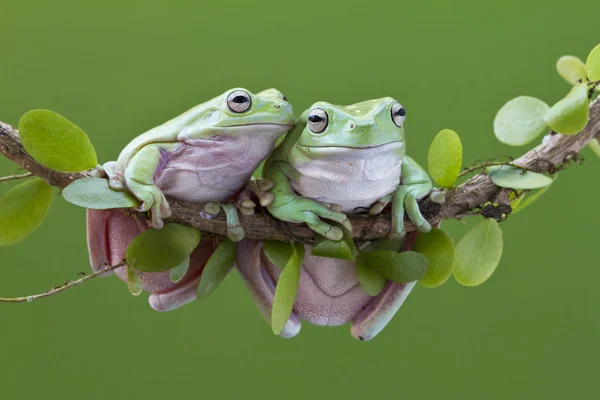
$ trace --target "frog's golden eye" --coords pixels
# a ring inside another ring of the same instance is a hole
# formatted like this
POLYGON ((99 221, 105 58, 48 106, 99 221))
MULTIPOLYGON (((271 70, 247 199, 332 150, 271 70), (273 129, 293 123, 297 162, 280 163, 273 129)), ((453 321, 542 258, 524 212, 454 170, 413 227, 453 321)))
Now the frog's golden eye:
POLYGON ((239 113, 243 113, 247 111, 251 108, 252 100, 250 95, 246 92, 242 90, 236 90, 229 94, 227 98, 227 104, 229 108, 232 112, 239 113))
POLYGON ((311 132, 316 133, 321 133, 327 128, 328 122, 328 116, 325 110, 321 108, 317 107, 311 110, 308 117, 308 127, 311 132))
POLYGON ((391 117, 394 123, 397 127, 401 127, 405 119, 406 111, 402 105, 397 102, 396 102, 392 105, 391 110, 391 117))

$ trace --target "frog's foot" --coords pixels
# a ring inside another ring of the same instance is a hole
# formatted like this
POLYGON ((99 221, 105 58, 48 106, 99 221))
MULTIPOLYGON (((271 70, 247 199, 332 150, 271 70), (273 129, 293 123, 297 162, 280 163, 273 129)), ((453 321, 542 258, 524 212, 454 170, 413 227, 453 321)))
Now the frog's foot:
POLYGON ((117 190, 123 190, 124 186, 124 178, 122 173, 118 173, 116 169, 117 162, 113 161, 109 161, 101 165, 96 166, 92 172, 92 176, 104 177, 108 177, 109 181, 109 185, 112 189, 117 190))
POLYGON ((424 233, 431 231, 431 225, 423 216, 418 205, 418 199, 428 194, 429 190, 425 193, 421 193, 417 190, 409 190, 405 191, 401 190, 396 193, 393 199, 392 222, 392 229, 389 237, 396 239, 402 238, 407 234, 404 225, 404 216, 405 214, 414 225, 417 231, 424 233))
POLYGON ((251 180, 246 187, 240 193, 236 202, 236 205, 242 214, 247 215, 251 215, 255 213, 256 203, 252 198, 256 198, 261 206, 266 207, 272 204, 274 200, 274 195, 269 191, 274 187, 274 183, 272 181, 265 179, 251 180))
POLYGON ((383 197, 373 204, 369 210, 369 215, 377 215, 381 213, 385 208, 392 200, 393 196, 393 194, 388 195, 383 197))
POLYGON ((148 185, 140 183, 134 180, 127 181, 128 188, 132 194, 143 203, 135 210, 143 212, 151 211, 152 227, 156 229, 161 229, 164 225, 163 219, 165 219, 171 216, 171 209, 162 191, 155 185, 148 185))
POLYGON ((330 240, 337 241, 342 239, 343 235, 342 229, 325 222, 322 219, 332 220, 344 226, 347 230, 351 231, 352 227, 351 222, 344 213, 334 211, 325 204, 314 200, 302 197, 295 197, 294 199, 282 206, 270 208, 271 213, 277 218, 290 222, 300 223, 305 222, 311 229, 330 240))
POLYGON ((225 211, 227 223, 227 235, 230 240, 234 242, 238 242, 244 238, 245 234, 245 230, 241 225, 238 218, 237 209, 234 204, 222 204, 221 208, 225 211))

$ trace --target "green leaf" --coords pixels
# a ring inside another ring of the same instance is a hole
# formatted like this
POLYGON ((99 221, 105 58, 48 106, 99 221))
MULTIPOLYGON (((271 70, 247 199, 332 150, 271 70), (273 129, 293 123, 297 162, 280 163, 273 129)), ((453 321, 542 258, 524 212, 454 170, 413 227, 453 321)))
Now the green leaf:
POLYGON ((439 185, 443 187, 450 188, 454 186, 460 172, 462 164, 462 156, 463 150, 461 140, 457 133, 449 129, 444 129, 437 134, 430 145, 428 153, 428 168, 431 178, 439 185))
POLYGON ((271 324, 274 334, 279 335, 285 326, 291 314, 298 291, 300 275, 300 268, 304 258, 304 246, 301 244, 294 244, 292 255, 282 271, 279 277, 275 291, 271 313, 271 324))
POLYGON ((592 139, 588 144, 588 145, 597 156, 600 157, 600 141, 597 139, 592 139))
POLYGON ((589 105, 587 87, 586 83, 582 83, 574 86, 565 98, 556 103, 547 113, 544 118, 546 123, 556 132, 567 135, 579 133, 586 125, 589 117, 589 105))
POLYGON ((34 178, 18 185, 14 187, 3 196, 0 200, 0 246, 10 246, 20 242, 36 230, 41 224, 45 218, 51 205, 52 197, 52 189, 50 185, 40 178, 34 178))
POLYGON ((137 296, 141 294, 143 287, 142 279, 139 275, 134 269, 127 265, 127 272, 126 274, 128 290, 132 295, 137 296))
POLYGON ((270 262, 280 268, 284 268, 287 263, 292 255, 293 251, 292 244, 278 241, 269 240, 265 240, 263 243, 263 249, 264 253, 270 262))
POLYGON ((391 251, 380 251, 366 252, 362 251, 360 255, 370 268, 374 269, 386 278, 395 282, 410 282, 418 280, 425 276, 428 266, 428 262, 424 255, 413 251, 407 251, 398 253, 391 251))
POLYGON ((556 66, 557 71, 561 77, 571 84, 575 85, 586 81, 588 74, 585 64, 577 57, 570 55, 566 55, 568 56, 563 56, 558 59, 556 66))
POLYGON ((19 122, 19 133, 23 146, 32 157, 41 164, 51 169, 64 172, 79 172, 95 167, 98 163, 94 148, 86 134, 77 126, 59 114, 48 110, 32 110, 23 115, 19 122))
POLYGON ((201 299, 208 297, 220 284, 225 278, 231 269, 234 263, 236 255, 236 243, 226 238, 224 238, 208 260, 202 274, 197 290, 197 297, 201 299))
POLYGON ((497 221, 493 219, 486 219, 473 227, 459 242, 456 248, 454 271, 454 275, 457 281, 462 284, 468 286, 476 286, 486 281, 492 274, 496 268, 500 260, 503 247, 503 235, 497 221))
POLYGON ((452 273, 455 255, 455 248, 453 239, 445 232, 437 228, 433 228, 430 232, 425 234, 421 233, 418 236, 414 245, 413 250, 424 255, 428 261, 428 268, 424 277, 419 281, 423 286, 431 288, 437 287, 445 283, 452 273))
MULTIPOLYGON (((511 204, 512 210, 511 214, 515 214, 522 210, 533 203, 547 191, 551 187, 551 183, 550 185, 544 187, 538 190, 526 192, 521 195, 518 200, 517 200, 511 204)), ((554 175, 556 176, 552 179, 552 183, 555 181, 558 175, 554 175)))
POLYGON ((89 177, 75 180, 64 189, 62 193, 65 200, 75 205, 89 209, 133 208, 140 205, 138 200, 126 190, 120 191, 111 189, 107 179, 89 177))
POLYGON ((495 118, 493 126, 495 135, 499 141, 505 144, 513 146, 521 146, 529 143, 539 136, 548 132, 549 130, 544 120, 544 118, 550 107, 544 102, 536 98, 525 96, 520 96, 508 102, 500 109, 495 118))
POLYGON ((180 281, 185 275, 189 269, 190 257, 187 257, 179 264, 173 268, 169 270, 170 274, 170 280, 175 283, 180 281))
POLYGON ((329 240, 319 235, 314 246, 312 245, 311 254, 315 256, 348 260, 354 260, 357 254, 357 250, 351 233, 340 224, 333 224, 337 226, 342 230, 343 234, 342 240, 336 241, 329 240))
POLYGON ((360 284, 363 291, 370 296, 377 296, 381 291, 384 287, 387 281, 381 274, 372 268, 370 268, 367 261, 362 258, 360 255, 356 260, 356 272, 357 278, 360 284))
POLYGON ((589 54, 586 61, 586 67, 591 81, 600 81, 600 44, 597 44, 592 50, 589 54))
POLYGON ((489 176, 494 184, 503 188, 522 189, 538 189, 549 185, 553 182, 551 178, 542 174, 527 171, 508 165, 502 165, 500 166, 491 166, 486 168, 486 172, 489 176))
POLYGON ((198 229, 187 226, 175 224, 167 224, 161 229, 150 229, 145 231, 136 237, 127 248, 126 253, 126 258, 127 264, 139 271, 148 272, 161 272, 174 268, 188 258, 200 241, 201 237, 201 233, 198 229))

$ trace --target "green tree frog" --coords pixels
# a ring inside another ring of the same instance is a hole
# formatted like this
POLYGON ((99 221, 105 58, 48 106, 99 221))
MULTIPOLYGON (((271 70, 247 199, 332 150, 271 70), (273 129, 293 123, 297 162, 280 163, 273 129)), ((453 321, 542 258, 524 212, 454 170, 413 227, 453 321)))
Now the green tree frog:
MULTIPOLYGON (((337 106, 324 102, 318 102, 301 115, 294 128, 266 162, 263 175, 274 182, 274 200, 268 210, 278 219, 298 223, 304 222, 318 233, 332 240, 339 240, 344 232, 327 221, 334 221, 348 228, 350 224, 345 214, 366 211, 372 214, 379 214, 387 204, 391 204, 393 225, 390 237, 404 238, 402 250, 410 250, 417 234, 404 235, 404 219, 405 213, 422 233, 432 228, 421 214, 417 200, 430 193, 432 184, 426 172, 414 161, 405 155, 404 123, 406 110, 393 98, 383 98, 346 106, 337 106)), ((301 318, 318 325, 339 325, 353 321, 351 332, 356 338, 367 340, 373 337, 387 325, 415 284, 388 282, 379 295, 371 297, 362 290, 357 279, 355 262, 351 261, 311 256, 311 246, 306 246, 298 293, 292 314, 280 336, 293 337, 299 332, 301 318)), ((238 246, 237 267, 263 315, 268 318, 271 310, 275 286, 281 270, 270 262, 263 252, 261 242, 245 239, 238 246)))
MULTIPOLYGON (((163 226, 163 218, 170 216, 170 209, 164 195, 190 202, 226 202, 244 189, 255 169, 273 150, 277 138, 292 128, 294 122, 293 109, 278 90, 272 89, 253 94, 242 88, 228 91, 137 137, 121 152, 118 161, 105 164, 104 169, 109 176, 112 187, 118 189, 126 188, 143 202, 139 210, 152 212, 152 226, 157 229, 163 226)), ((112 265, 124 259, 127 246, 135 237, 148 228, 147 224, 129 216, 121 209, 87 211, 87 236, 92 270, 99 271, 103 265, 112 265)), ((189 268, 183 279, 176 283, 170 280, 169 271, 158 273, 140 273, 144 290, 151 292, 150 305, 158 311, 166 311, 180 306, 195 299, 197 287, 203 267, 215 248, 211 240, 201 242, 192 255, 189 268)), ((126 267, 115 270, 117 276, 126 281, 126 267)), ((237 220, 237 213, 228 211, 228 217, 234 214, 233 220, 237 220)))

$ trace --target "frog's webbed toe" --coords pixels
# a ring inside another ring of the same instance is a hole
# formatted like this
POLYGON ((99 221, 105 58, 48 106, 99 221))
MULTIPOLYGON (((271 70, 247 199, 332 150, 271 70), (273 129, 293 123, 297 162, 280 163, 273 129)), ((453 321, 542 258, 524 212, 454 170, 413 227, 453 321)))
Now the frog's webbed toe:
POLYGON ((250 181, 244 189, 239 193, 236 205, 242 214, 247 215, 253 215, 257 206, 256 200, 263 207, 267 207, 271 205, 276 197, 269 191, 274 187, 274 183, 270 180, 263 178, 250 181))

